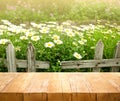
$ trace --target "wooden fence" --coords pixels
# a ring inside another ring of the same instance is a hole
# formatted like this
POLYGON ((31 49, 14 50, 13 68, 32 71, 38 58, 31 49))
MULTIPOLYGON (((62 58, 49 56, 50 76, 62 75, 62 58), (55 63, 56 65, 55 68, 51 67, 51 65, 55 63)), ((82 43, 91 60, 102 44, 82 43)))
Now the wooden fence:
MULTIPOLYGON (((16 72, 17 71, 16 68, 26 68, 28 72, 35 72, 36 70, 36 68, 44 69, 48 69, 50 67, 50 63, 47 61, 36 61, 35 58, 36 58, 35 55, 35 49, 32 43, 30 43, 28 44, 27 53, 27 60, 24 60, 16 59, 15 54, 15 50, 13 44, 10 42, 9 42, 7 47, 6 50, 6 59, 4 61, 5 66, 8 68, 8 72, 16 72)), ((2 60, 1 58, 0 60, 2 60)))
MULTIPOLYGON (((70 61, 62 61, 61 64, 61 68, 64 69, 82 68, 93 68, 93 71, 96 72, 100 72, 100 68, 103 67, 111 67, 111 71, 114 72, 118 72, 120 67, 120 42, 118 42, 115 50, 115 55, 113 59, 103 59, 102 56, 103 58, 103 53, 104 45, 102 41, 100 40, 99 40, 96 46, 95 51, 94 60, 86 60, 70 61)), ((15 54, 15 50, 13 45, 10 41, 6 49, 6 59, 4 61, 5 66, 8 68, 8 72, 15 72, 17 71, 16 68, 26 68, 28 72, 35 72, 36 70, 36 68, 44 69, 48 69, 50 67, 50 63, 47 61, 36 61, 35 53, 35 49, 32 43, 30 43, 28 44, 27 53, 27 60, 24 60, 16 59, 15 54)), ((0 60, 2 60, 1 58, 0 60)))
POLYGON ((62 61, 61 64, 63 69, 72 68, 70 69, 77 68, 93 68, 93 71, 96 72, 100 72, 100 68, 103 67, 111 67, 111 71, 114 72, 118 72, 120 67, 120 42, 117 43, 114 55, 114 58, 112 59, 103 59, 103 55, 104 45, 102 41, 100 39, 96 45, 95 50, 94 60, 86 60, 72 61, 62 61))

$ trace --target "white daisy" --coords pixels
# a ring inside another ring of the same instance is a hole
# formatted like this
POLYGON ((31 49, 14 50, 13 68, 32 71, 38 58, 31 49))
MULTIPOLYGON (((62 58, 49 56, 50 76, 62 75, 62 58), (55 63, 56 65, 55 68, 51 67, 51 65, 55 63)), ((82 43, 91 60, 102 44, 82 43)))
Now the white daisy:
POLYGON ((82 57, 79 53, 75 52, 74 52, 73 56, 78 59, 82 59, 82 57))
POLYGON ((51 48, 55 46, 53 42, 47 42, 43 45, 47 48, 51 48))

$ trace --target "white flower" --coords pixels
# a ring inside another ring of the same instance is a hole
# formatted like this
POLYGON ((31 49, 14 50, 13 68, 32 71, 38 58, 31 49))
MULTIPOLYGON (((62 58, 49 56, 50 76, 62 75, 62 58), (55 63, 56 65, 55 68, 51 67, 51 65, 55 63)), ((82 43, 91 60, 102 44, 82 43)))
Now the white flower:
POLYGON ((82 59, 82 56, 76 52, 74 52, 73 56, 78 59, 82 59))
POLYGON ((63 26, 57 26, 56 29, 60 32, 64 31, 63 30, 63 26))
POLYGON ((94 30, 95 29, 95 25, 91 24, 89 24, 91 28, 90 29, 94 30))
POLYGON ((0 39, 0 44, 6 45, 5 44, 10 40, 6 39, 0 39))
POLYGON ((33 36, 32 35, 31 40, 36 41, 37 41, 41 38, 38 36, 33 36))
POLYGON ((73 32, 72 31, 72 29, 68 28, 64 29, 64 32, 69 33, 73 32))
POLYGON ((26 24, 20 24, 21 27, 26 27, 26 24))
POLYGON ((67 22, 63 22, 62 25, 66 26, 70 26, 71 24, 72 23, 65 21, 67 22))
POLYGON ((17 51, 21 51, 21 47, 19 46, 14 49, 17 51))
POLYGON ((75 26, 71 26, 72 28, 79 31, 80 29, 80 27, 75 26))
POLYGON ((0 29, 5 30, 7 30, 8 26, 4 25, 0 25, 0 29))
POLYGON ((21 36, 20 39, 22 40, 26 40, 29 39, 25 36, 21 36))
POLYGON ((12 23, 7 20, 1 20, 3 23, 7 25, 11 25, 12 23))
POLYGON ((82 45, 83 45, 88 41, 86 39, 82 39, 77 42, 82 45))
POLYGON ((75 35, 75 33, 71 31, 72 32, 67 32, 67 35, 70 37, 74 37, 75 35))
POLYGON ((25 33, 27 37, 30 37, 34 35, 35 33, 27 31, 26 33, 25 33))
POLYGON ((15 32, 17 30, 15 29, 10 27, 9 26, 7 30, 11 32, 15 32))
POLYGON ((48 28, 54 28, 56 26, 54 25, 47 25, 48 28))
POLYGON ((84 36, 85 35, 81 32, 75 31, 76 34, 80 36, 80 38, 83 38, 84 36))
POLYGON ((59 40, 60 38, 61 37, 57 35, 53 35, 52 39, 53 38, 55 40, 59 40))
POLYGON ((67 28, 63 30, 65 31, 64 32, 70 37, 76 36, 75 35, 75 34, 72 29, 68 28, 67 28))
POLYGON ((60 40, 54 40, 54 43, 59 44, 59 45, 64 43, 60 40))
POLYGON ((12 25, 6 29, 9 31, 17 34, 23 32, 25 29, 20 26, 12 25))
POLYGON ((75 42, 71 43, 76 46, 77 46, 79 45, 75 42))
POLYGON ((85 43, 84 41, 80 40, 77 42, 82 45, 86 44, 85 43))
POLYGON ((43 45, 47 48, 51 48, 55 46, 53 42, 48 42, 43 45))
POLYGON ((33 22, 30 23, 33 27, 37 27, 39 25, 33 22))
POLYGON ((50 28, 46 27, 42 27, 40 30, 41 33, 49 33, 50 28))
POLYGON ((39 28, 45 27, 47 25, 44 23, 39 23, 38 26, 39 24, 39 28))
POLYGON ((93 46, 91 47, 89 48, 91 49, 95 49, 95 47, 93 46))

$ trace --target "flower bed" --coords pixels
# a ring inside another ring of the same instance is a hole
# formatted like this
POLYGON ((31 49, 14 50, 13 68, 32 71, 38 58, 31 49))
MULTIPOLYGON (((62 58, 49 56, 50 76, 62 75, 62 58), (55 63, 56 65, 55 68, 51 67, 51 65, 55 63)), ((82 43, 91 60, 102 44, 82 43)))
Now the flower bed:
POLYGON ((120 37, 120 28, 117 24, 113 24, 107 23, 105 25, 101 25, 99 21, 97 25, 89 24, 91 25, 81 25, 77 26, 67 22, 60 23, 54 22, 39 23, 39 24, 32 22, 28 25, 24 24, 16 25, 6 20, 2 20, 1 22, 0 29, 0 58, 5 58, 5 49, 6 45, 9 40, 12 42, 15 47, 16 53, 16 57, 19 59, 26 59, 26 52, 27 46, 29 42, 32 42, 35 47, 36 51, 36 60, 49 61, 50 61, 51 65, 51 71, 61 71, 60 65, 60 61, 70 60, 87 59, 93 59, 94 57, 94 47, 100 38, 103 42, 105 46, 104 53, 104 58, 112 58, 113 56, 114 48, 117 42, 119 41, 120 37))

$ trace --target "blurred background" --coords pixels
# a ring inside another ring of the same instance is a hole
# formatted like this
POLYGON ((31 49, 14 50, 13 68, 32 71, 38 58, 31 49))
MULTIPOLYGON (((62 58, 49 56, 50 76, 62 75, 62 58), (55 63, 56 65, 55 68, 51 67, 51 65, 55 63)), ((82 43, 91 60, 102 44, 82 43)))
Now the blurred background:
POLYGON ((66 21, 68 21, 80 24, 96 23, 97 20, 101 20, 103 23, 107 21, 114 22, 120 24, 120 0, 0 0, 0 21, 1 19, 5 19, 9 20, 14 23, 28 23, 32 21, 36 22, 55 21, 61 22, 66 21))

